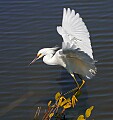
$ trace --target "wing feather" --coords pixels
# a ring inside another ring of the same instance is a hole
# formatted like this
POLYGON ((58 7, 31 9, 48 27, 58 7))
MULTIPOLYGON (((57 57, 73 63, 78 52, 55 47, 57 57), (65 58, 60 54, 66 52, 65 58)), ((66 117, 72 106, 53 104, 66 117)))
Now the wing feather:
POLYGON ((76 13, 76 15, 74 10, 70 10, 70 8, 67 9, 67 11, 65 7, 63 11, 62 27, 60 26, 57 27, 57 30, 59 34, 63 37, 63 41, 66 43, 68 42, 70 45, 71 47, 73 44, 77 47, 75 48, 79 48, 82 51, 87 54, 93 59, 92 50, 90 39, 90 36, 87 28, 85 24, 79 14, 80 13, 76 13))
POLYGON ((62 56, 65 61, 67 70, 68 70, 68 72, 72 73, 76 73, 82 76, 83 77, 88 77, 86 78, 91 79, 96 73, 95 61, 91 58, 88 56, 89 55, 85 53, 78 48, 75 48, 77 47, 73 44, 71 47, 69 43, 66 44, 65 42, 62 42, 62 45, 63 49, 61 53, 60 51, 60 55, 62 56), (66 56, 66 60, 65 58, 66 56))

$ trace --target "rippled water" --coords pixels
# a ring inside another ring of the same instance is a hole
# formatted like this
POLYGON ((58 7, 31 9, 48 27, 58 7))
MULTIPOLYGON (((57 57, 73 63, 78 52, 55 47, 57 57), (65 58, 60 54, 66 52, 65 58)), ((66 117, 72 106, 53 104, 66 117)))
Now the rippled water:
POLYGON ((58 66, 48 66, 44 64, 41 60, 36 62, 33 66, 28 67, 28 65, 34 57, 39 49, 45 47, 52 47, 56 45, 61 46, 62 39, 61 38, 56 31, 56 26, 61 24, 62 12, 63 7, 69 7, 79 12, 81 16, 84 20, 91 34, 92 43, 94 52, 94 58, 99 61, 96 65, 98 69, 98 73, 94 78, 90 80, 86 80, 86 84, 82 90, 83 94, 80 96, 78 104, 74 110, 69 110, 67 117, 72 119, 77 118, 78 115, 84 113, 85 109, 92 105, 96 106, 91 116, 96 120, 109 120, 113 119, 113 77, 113 25, 113 11, 112 0, 103 0, 101 1, 97 0, 93 1, 89 0, 63 0, 59 1, 53 0, 48 0, 44 1, 40 0, 23 0, 25 1, 17 0, 1 0, 0 3, 0 119, 5 120, 32 120, 35 112, 38 106, 46 107, 48 101, 54 99, 54 94, 58 91, 66 92, 68 90, 74 88, 74 82, 66 70, 58 66))

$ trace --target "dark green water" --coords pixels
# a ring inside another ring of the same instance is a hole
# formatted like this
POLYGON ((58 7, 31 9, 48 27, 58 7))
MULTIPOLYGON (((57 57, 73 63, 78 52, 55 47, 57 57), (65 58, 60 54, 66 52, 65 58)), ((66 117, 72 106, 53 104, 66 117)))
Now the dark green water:
POLYGON ((96 65, 98 69, 98 73, 94 78, 90 80, 86 80, 86 84, 82 90, 83 94, 80 96, 79 101, 75 109, 67 111, 67 117, 73 119, 86 111, 84 110, 92 105, 96 106, 91 116, 96 120, 112 120, 113 118, 113 59, 113 1, 111 0, 60 0, 22 0, 0 0, 0 120, 32 120, 35 112, 38 106, 42 106, 42 108, 46 108, 47 102, 54 99, 54 94, 58 91, 66 92, 74 87, 74 82, 70 75, 62 68, 58 66, 48 66, 44 64, 41 60, 36 62, 33 66, 28 67, 28 65, 34 57, 39 49, 45 47, 52 47, 56 45, 61 46, 62 40, 56 31, 56 26, 61 24, 62 14, 62 9, 65 7, 69 7, 76 10, 80 14, 87 26, 91 34, 91 37, 94 54, 94 58, 99 61, 96 65))

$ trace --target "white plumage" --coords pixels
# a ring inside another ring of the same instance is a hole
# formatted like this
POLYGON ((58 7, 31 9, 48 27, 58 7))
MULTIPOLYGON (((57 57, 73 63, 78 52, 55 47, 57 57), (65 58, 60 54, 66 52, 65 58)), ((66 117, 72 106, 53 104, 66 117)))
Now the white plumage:
POLYGON ((93 58, 91 45, 90 40, 89 36, 90 37, 88 30, 86 26, 82 20, 82 19, 79 15, 79 13, 75 14, 75 11, 73 10, 71 11, 69 7, 66 12, 66 9, 64 8, 63 12, 62 27, 60 26, 57 27, 57 30, 59 34, 63 37, 63 40, 66 44, 67 42, 71 44, 69 45, 73 45, 73 44, 77 47, 75 48, 79 48, 86 53, 92 58, 93 58))
POLYGON ((82 19, 77 12, 76 15, 74 10, 70 10, 70 8, 67 9, 67 11, 64 7, 63 13, 62 26, 58 26, 57 28, 57 32, 62 36, 63 40, 62 45, 62 49, 57 50, 58 48, 59 47, 48 48, 44 48, 42 49, 38 52, 36 57, 30 64, 35 62, 38 59, 42 57, 44 62, 49 65, 59 65, 64 67, 72 76, 76 82, 78 86, 79 88, 79 86, 74 76, 74 73, 78 74, 83 77, 91 78, 92 76, 96 74, 96 70, 95 63, 94 58, 93 60, 92 49, 90 40, 90 36, 87 28, 82 19))

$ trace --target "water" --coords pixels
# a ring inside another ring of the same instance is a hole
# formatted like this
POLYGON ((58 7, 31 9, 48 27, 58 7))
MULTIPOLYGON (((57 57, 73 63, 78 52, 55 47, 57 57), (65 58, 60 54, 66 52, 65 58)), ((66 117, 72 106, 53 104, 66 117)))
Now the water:
POLYGON ((51 0, 47 1, 35 0, 27 0, 21 1, 15 0, 5 1, 1 0, 0 3, 0 118, 3 120, 32 120, 35 112, 38 106, 46 107, 48 101, 54 99, 54 94, 58 91, 66 92, 68 90, 74 88, 74 83, 67 71, 62 68, 58 66, 48 66, 44 64, 41 60, 37 62, 32 66, 28 67, 28 65, 34 57, 39 49, 45 47, 52 47, 56 45, 61 46, 62 41, 61 37, 57 34, 56 30, 56 26, 61 24, 62 12, 63 7, 69 7, 79 12, 81 16, 84 20, 91 34, 91 36, 95 59, 99 61, 96 64, 98 71, 97 75, 91 80, 86 80, 86 84, 82 90, 83 94, 80 96, 78 104, 74 110, 69 110, 67 117, 73 119, 86 111, 84 110, 92 105, 96 106, 91 116, 96 120, 109 120, 113 119, 113 95, 112 93, 113 89, 112 85, 113 85, 113 39, 112 41, 113 33, 113 13, 112 0, 95 1, 87 0, 77 1, 79 0, 63 0, 59 1, 51 0))

